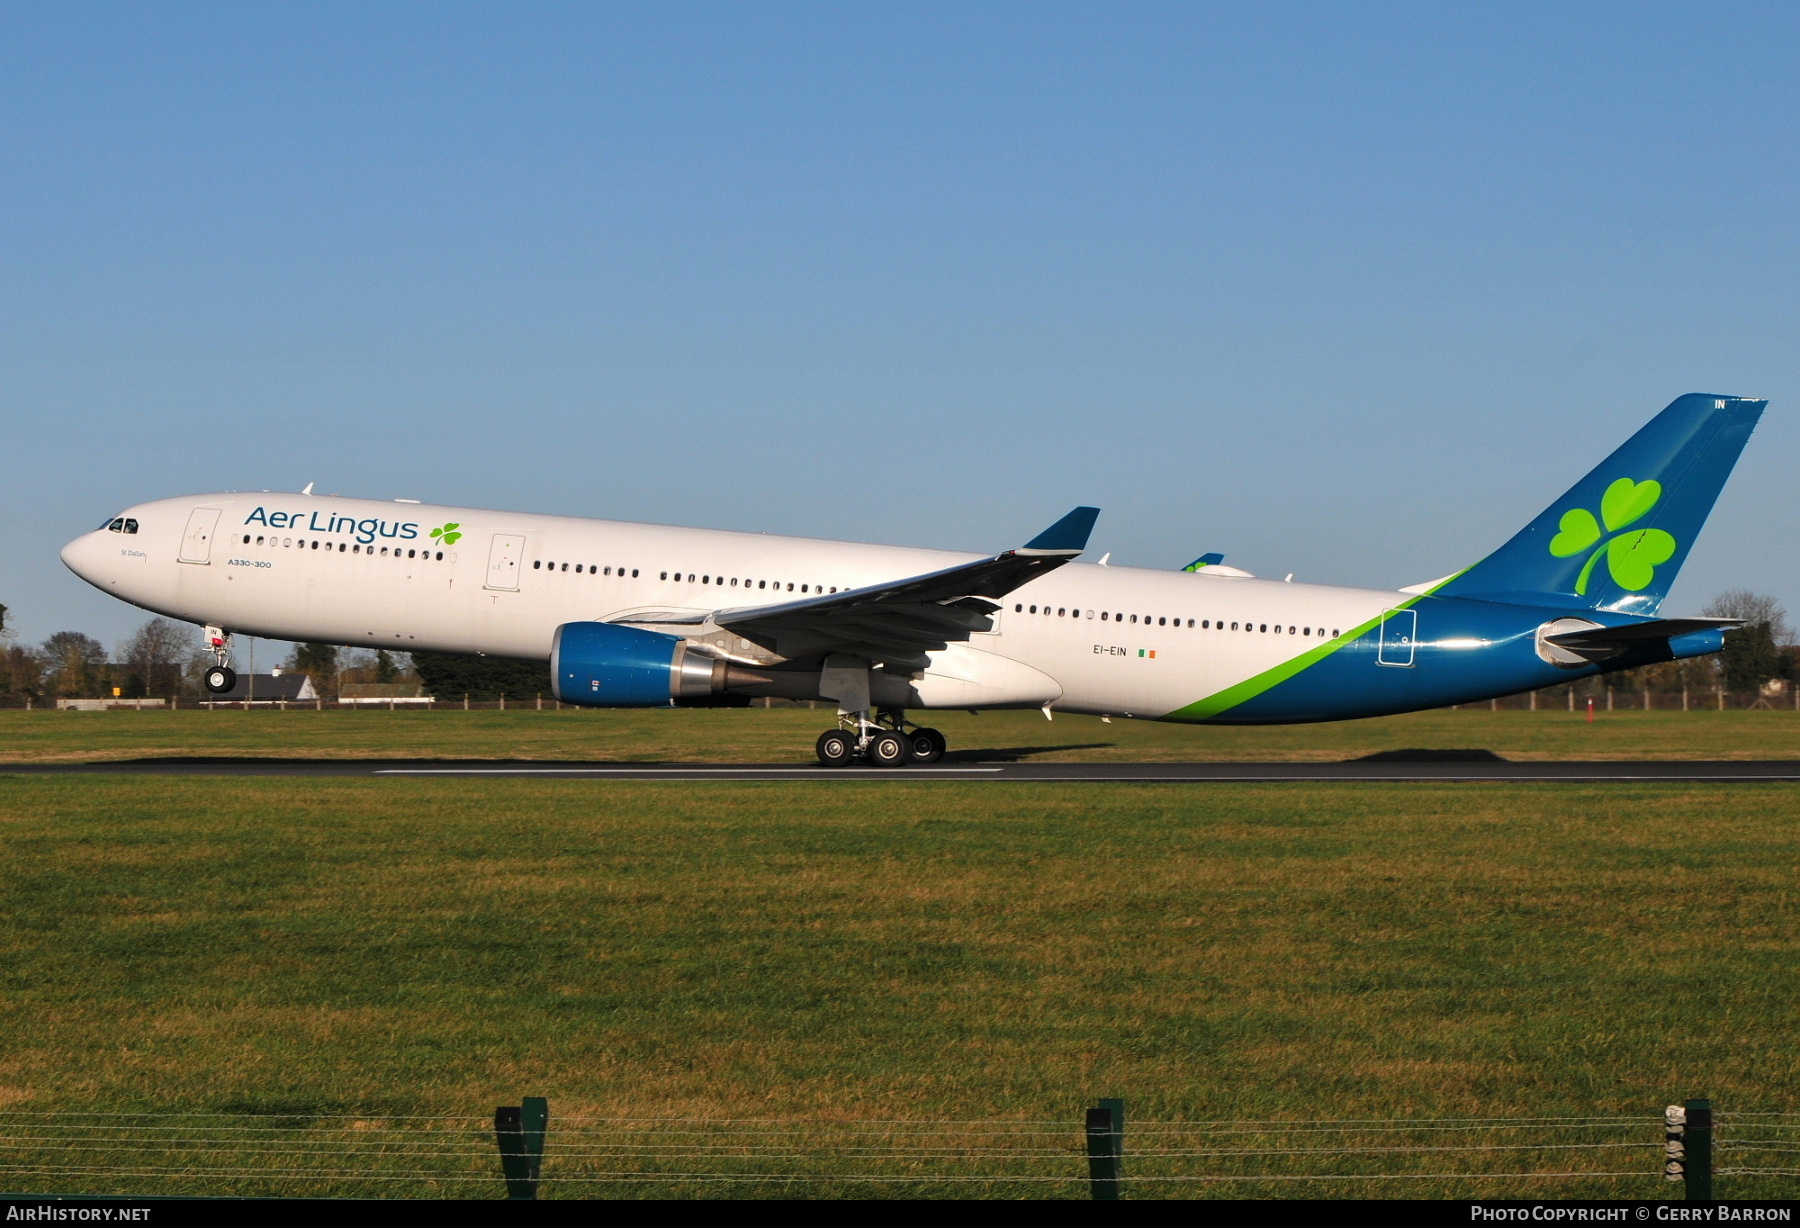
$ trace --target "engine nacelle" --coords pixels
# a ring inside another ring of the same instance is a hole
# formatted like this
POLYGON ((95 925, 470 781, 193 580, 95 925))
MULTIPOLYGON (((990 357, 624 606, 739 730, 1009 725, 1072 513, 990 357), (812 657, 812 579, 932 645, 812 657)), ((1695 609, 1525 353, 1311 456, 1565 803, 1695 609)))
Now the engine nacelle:
POLYGON ((729 663, 691 651, 679 637, 616 624, 597 622, 576 622, 559 626, 552 646, 551 665, 555 697, 565 703, 606 707, 667 706, 685 701, 705 701, 726 691, 729 663))

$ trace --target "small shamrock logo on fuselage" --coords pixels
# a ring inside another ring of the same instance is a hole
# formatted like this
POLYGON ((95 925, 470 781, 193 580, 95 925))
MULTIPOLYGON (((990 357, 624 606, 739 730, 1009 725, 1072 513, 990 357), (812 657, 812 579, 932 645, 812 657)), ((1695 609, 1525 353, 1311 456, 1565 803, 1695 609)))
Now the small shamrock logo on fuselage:
POLYGON ((1573 508, 1561 516, 1558 533, 1549 544, 1550 553, 1562 559, 1594 548, 1575 581, 1575 594, 1585 596, 1590 577, 1602 553, 1606 555, 1610 576, 1621 588, 1639 592, 1654 580, 1655 567, 1671 559, 1679 543, 1664 530, 1651 528, 1619 532, 1649 513, 1661 499, 1662 487, 1656 480, 1637 482, 1627 477, 1614 481, 1603 493, 1599 520, 1587 508, 1573 508))
POLYGON ((453 522, 444 524, 441 528, 434 528, 430 533, 430 537, 439 541, 441 545, 449 546, 454 545, 463 535, 458 531, 460 523, 453 522))

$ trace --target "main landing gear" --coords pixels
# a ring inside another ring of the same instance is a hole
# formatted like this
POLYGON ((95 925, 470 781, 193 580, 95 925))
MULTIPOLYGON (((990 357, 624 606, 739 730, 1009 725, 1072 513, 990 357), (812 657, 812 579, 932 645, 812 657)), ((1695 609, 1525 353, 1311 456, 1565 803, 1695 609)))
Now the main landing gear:
POLYGON ((820 762, 826 767, 843 767, 860 758, 873 767, 896 768, 912 763, 927 765, 941 760, 947 749, 946 740, 938 730, 913 725, 899 712, 882 712, 872 721, 866 713, 842 714, 840 728, 826 731, 817 741, 816 750, 820 762))
POLYGON ((207 650, 214 655, 216 664, 205 670, 203 680, 206 689, 213 694, 223 694, 233 690, 237 681, 237 675, 229 665, 230 657, 229 634, 220 627, 207 626, 204 631, 207 650))

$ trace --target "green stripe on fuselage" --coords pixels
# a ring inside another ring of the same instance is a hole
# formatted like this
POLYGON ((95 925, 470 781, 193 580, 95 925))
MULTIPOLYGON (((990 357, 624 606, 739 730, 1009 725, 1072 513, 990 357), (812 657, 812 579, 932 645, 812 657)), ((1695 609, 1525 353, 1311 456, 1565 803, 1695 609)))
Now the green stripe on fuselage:
POLYGON ((1206 721, 1265 693, 1375 629, 1397 613, 1407 609, 1454 579, 1454 574, 1344 634, 1260 673, 1157 719, 1168 721, 1193 722, 1206 721))

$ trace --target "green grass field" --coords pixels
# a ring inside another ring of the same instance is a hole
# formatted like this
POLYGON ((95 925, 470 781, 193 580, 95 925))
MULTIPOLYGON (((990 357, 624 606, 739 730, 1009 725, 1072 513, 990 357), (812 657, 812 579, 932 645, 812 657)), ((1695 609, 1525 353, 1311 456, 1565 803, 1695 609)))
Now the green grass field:
MULTIPOLYGON (((6 872, 0 1111, 14 1141, 72 1111, 245 1112, 270 1134, 212 1138, 125 1152, 115 1141, 80 1151, 12 1142, 4 1154, 15 1190, 498 1196, 491 1138, 471 1122, 423 1123, 426 1135, 457 1153, 421 1177, 373 1181, 425 1163, 395 1151, 363 1176, 316 1148, 311 1114, 348 1115, 379 1135, 413 1116, 478 1118, 524 1093, 550 1097, 553 1120, 546 1195, 1086 1196, 1081 1185, 953 1184, 949 1174, 1083 1172, 1070 1133, 1047 1142, 1067 1157, 1029 1155, 1030 1133, 987 1140, 992 1152, 885 1168, 921 1175, 918 1186, 823 1179, 869 1172, 874 1161, 814 1135, 772 1134, 798 1159, 734 1158, 725 1125, 712 1129, 710 1150, 621 1156, 595 1141, 596 1118, 774 1119, 890 1132, 892 1119, 1074 1124, 1094 1096, 1123 1096, 1133 1122, 1628 1115, 1635 1150, 1134 1159, 1128 1172, 1656 1172, 1662 1104, 1709 1093, 1724 1112, 1800 1109, 1800 1061, 1793 1044, 1800 790, 1786 786, 683 784, 0 777, 6 872), (634 1184, 581 1184, 596 1172, 788 1172, 797 1166, 818 1180, 722 1186, 669 1176, 634 1184), (244 1137, 287 1139, 279 1163, 311 1174, 250 1175, 244 1137), (160 1165, 222 1175, 125 1177, 160 1165)), ((1655 1177, 1143 1186, 1131 1195, 1671 1196, 1655 1177)), ((368 727, 437 731, 417 753, 469 753, 471 726, 514 731, 541 755, 575 753, 543 731, 618 728, 586 716, 474 723, 441 714, 368 727)), ((1423 731, 1473 730, 1472 745, 1518 723, 1446 713, 1399 726, 1402 745, 1423 731)), ((1793 1195, 1796 1178, 1720 1177, 1721 1196, 1793 1195)), ((350 727, 338 716, 250 717, 239 728, 328 731, 350 727)), ((94 717, 87 726, 153 746, 154 719, 94 717)), ((1446 1134, 1368 1135, 1376 1141, 1466 1139, 1446 1134)), ((1727 1147, 1720 1162, 1766 1168, 1727 1147)), ((1134 1133, 1130 1147, 1154 1148, 1158 1136, 1134 1133)))
MULTIPOLYGON (((825 711, 789 708, 768 710, 354 711, 274 710, 58 712, 0 711, 0 763, 52 762, 164 756, 415 757, 811 763, 814 738, 833 721, 825 711)), ((1800 757, 1800 714, 1789 711, 1602 712, 1591 725, 1578 713, 1468 709, 1308 726, 1199 727, 1062 715, 1048 723, 1039 712, 918 714, 946 732, 954 760, 1119 761, 1224 760, 1339 760, 1404 748, 1483 748, 1512 759, 1780 759, 1800 757)))

